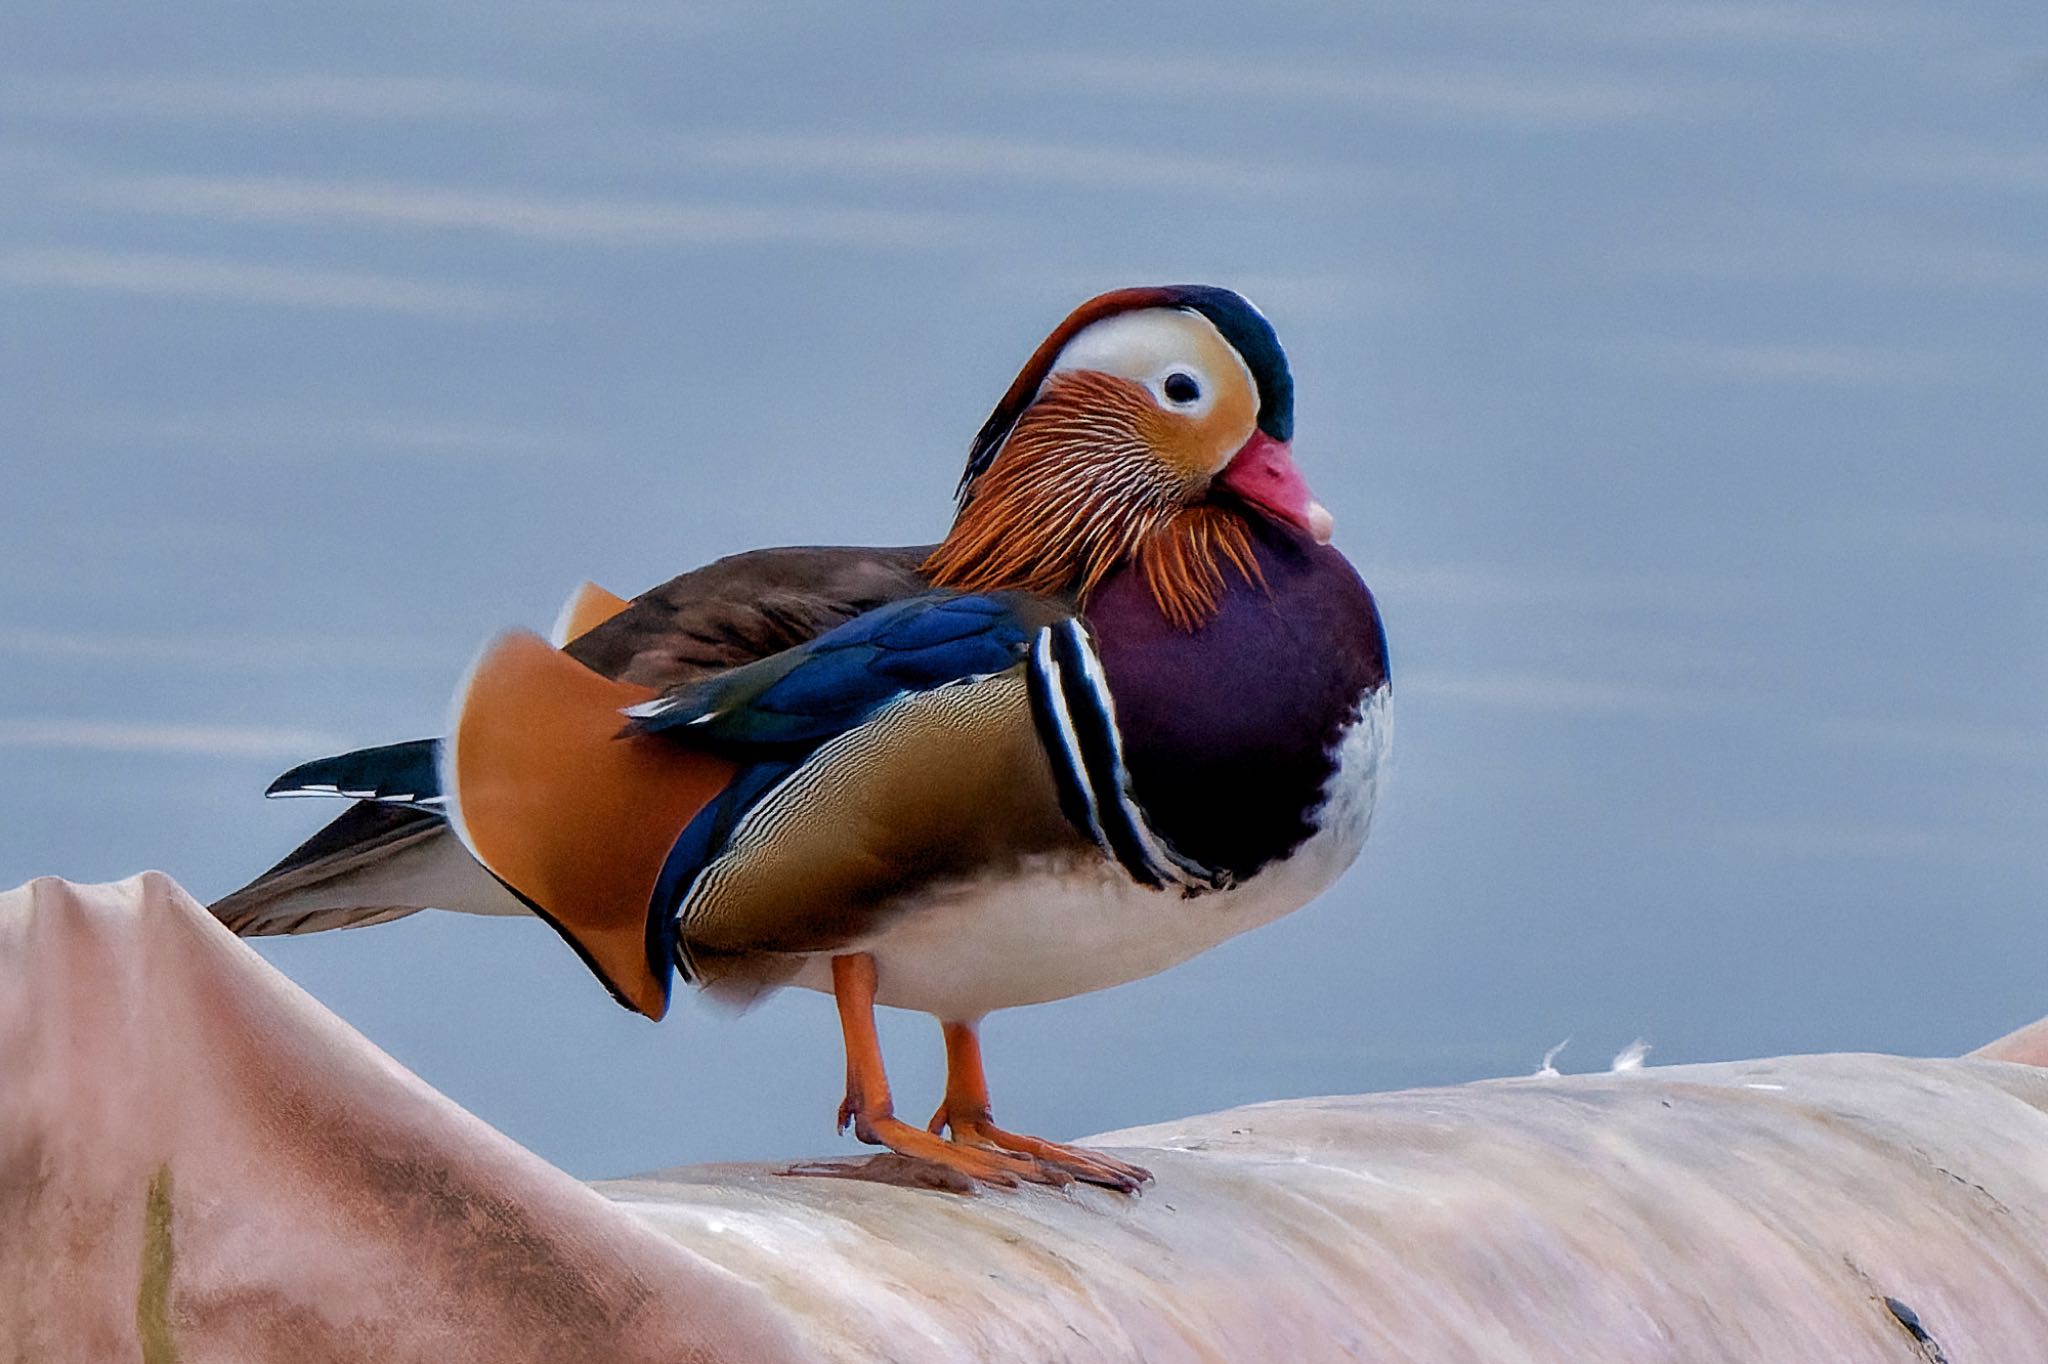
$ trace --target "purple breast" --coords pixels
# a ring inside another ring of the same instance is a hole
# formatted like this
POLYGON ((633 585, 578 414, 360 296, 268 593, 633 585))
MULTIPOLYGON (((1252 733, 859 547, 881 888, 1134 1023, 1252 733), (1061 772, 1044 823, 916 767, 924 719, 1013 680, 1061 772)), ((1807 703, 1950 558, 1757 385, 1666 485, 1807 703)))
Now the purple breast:
POLYGON ((1154 829, 1188 857, 1243 878, 1292 851, 1314 831, 1313 816, 1335 766, 1334 746, 1366 695, 1387 683, 1386 642, 1373 596, 1341 553, 1259 521, 1255 549, 1266 580, 1265 591, 1226 572, 1231 584, 1214 619, 1195 633, 1180 631, 1162 618, 1140 576, 1127 570, 1099 588, 1087 608, 1114 703, 1134 792, 1154 829))

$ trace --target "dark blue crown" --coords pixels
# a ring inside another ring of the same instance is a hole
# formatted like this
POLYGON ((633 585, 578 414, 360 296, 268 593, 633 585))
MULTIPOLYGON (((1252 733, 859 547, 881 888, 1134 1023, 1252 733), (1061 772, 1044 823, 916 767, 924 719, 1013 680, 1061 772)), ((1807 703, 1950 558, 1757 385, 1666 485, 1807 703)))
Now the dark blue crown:
POLYGON ((1274 439, 1285 442, 1293 437, 1293 381, 1286 357, 1272 324, 1242 296, 1228 289, 1202 285, 1177 285, 1161 290, 1177 305, 1197 312, 1209 320, 1238 352, 1250 370, 1260 393, 1259 428, 1274 439))

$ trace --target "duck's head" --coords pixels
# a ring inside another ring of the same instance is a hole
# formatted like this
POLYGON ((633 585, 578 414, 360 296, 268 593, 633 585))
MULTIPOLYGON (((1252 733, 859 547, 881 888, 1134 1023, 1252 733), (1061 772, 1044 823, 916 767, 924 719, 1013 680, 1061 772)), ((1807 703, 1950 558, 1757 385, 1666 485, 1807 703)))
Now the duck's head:
POLYGON ((1210 286, 1166 286, 1109 292, 1080 306, 1039 346, 976 437, 959 490, 960 510, 952 531, 926 566, 936 583, 971 590, 1010 588, 1085 596, 1112 570, 1135 561, 1166 616, 1185 628, 1196 628, 1213 612, 1228 567, 1256 581, 1249 520, 1261 517, 1321 543, 1331 538, 1331 516, 1313 497, 1292 459, 1293 389, 1286 359, 1269 322, 1239 294, 1210 286))

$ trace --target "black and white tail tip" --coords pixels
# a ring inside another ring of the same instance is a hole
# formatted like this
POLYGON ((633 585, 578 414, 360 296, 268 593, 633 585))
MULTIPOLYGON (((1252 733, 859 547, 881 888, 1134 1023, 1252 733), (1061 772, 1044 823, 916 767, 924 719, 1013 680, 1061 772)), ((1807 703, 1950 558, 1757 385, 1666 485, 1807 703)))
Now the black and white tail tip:
POLYGON ((445 804, 439 771, 439 740, 417 740, 354 751, 301 764, 274 780, 264 794, 273 797, 335 797, 437 809, 445 804))

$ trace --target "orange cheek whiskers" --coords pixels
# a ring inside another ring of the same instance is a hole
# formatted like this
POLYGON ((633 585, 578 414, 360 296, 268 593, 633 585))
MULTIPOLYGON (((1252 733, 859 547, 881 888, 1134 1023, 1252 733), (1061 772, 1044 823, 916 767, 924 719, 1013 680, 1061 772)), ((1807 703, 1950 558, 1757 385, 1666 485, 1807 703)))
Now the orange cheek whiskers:
POLYGON ((1086 598, 1114 568, 1134 560, 1162 613, 1179 628, 1193 630, 1212 615, 1225 584, 1225 568, 1233 568, 1249 582, 1261 582, 1246 525, 1237 513, 1211 504, 1185 505, 1188 473, 1160 458, 1157 412, 1128 382, 1086 372, 1061 377, 1026 413, 991 466, 979 477, 947 538, 923 565, 935 585, 966 591, 1018 590, 1086 598))
POLYGON ((1226 584, 1225 567, 1233 569, 1247 582, 1264 589, 1265 582, 1252 548, 1249 529, 1240 514, 1216 505, 1199 505, 1185 509, 1162 524, 1138 546, 1138 567, 1161 613, 1176 627, 1189 632, 1199 628, 1213 615, 1226 584))

